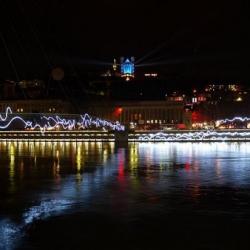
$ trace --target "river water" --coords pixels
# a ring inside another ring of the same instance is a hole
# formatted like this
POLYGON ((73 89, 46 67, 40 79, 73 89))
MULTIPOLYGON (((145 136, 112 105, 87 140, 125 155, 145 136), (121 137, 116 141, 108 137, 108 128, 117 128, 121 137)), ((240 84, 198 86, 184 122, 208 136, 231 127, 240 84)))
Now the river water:
POLYGON ((250 143, 132 143, 120 148, 113 143, 95 143, 81 142, 77 143, 59 142, 0 142, 0 249, 116 249, 250 249, 249 231, 250 227, 250 143))

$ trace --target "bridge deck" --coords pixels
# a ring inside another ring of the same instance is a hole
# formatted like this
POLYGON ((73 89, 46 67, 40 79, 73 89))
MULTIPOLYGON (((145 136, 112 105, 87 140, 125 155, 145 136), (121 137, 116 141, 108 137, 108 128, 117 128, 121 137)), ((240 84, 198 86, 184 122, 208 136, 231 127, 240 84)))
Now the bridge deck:
POLYGON ((38 131, 0 131, 0 140, 13 141, 21 141, 25 140, 38 141, 88 141, 114 141, 116 136, 112 133, 105 132, 101 131, 44 131, 46 132, 38 131))

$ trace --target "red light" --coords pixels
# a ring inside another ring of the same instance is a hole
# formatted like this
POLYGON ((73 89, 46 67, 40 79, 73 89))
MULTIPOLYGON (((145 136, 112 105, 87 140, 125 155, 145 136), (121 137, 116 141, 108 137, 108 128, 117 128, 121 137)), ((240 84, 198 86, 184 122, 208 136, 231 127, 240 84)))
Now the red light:
POLYGON ((188 171, 190 170, 191 166, 189 163, 185 163, 185 170, 188 171))
POLYGON ((199 121, 201 117, 199 116, 201 116, 199 112, 195 111, 193 112, 192 113, 192 121, 195 122, 199 121))
POLYGON ((125 167, 124 163, 125 165, 124 158, 124 153, 125 152, 121 151, 118 154, 118 180, 120 184, 124 184, 125 178, 124 180, 125 176, 125 167))
POLYGON ((115 116, 120 116, 123 111, 123 108, 119 107, 117 108, 115 108, 114 113, 115 116))

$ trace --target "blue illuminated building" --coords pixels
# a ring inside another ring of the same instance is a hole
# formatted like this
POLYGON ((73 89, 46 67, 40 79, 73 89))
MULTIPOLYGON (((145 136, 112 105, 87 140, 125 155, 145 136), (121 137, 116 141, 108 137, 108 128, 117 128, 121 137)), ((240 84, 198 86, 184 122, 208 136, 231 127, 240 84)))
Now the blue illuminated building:
POLYGON ((126 78, 126 81, 128 81, 132 78, 134 78, 135 67, 134 62, 134 57, 124 59, 122 56, 121 61, 121 76, 126 78))

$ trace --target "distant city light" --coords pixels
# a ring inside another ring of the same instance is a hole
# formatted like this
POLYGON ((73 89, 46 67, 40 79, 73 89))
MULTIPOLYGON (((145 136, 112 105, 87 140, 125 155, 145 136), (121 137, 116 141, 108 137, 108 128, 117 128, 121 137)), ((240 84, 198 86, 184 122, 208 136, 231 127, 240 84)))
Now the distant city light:
POLYGON ((197 97, 193 97, 192 99, 192 103, 197 103, 198 102, 197 97))
POLYGON ((113 64, 113 70, 116 71, 118 66, 117 63, 116 59, 114 59, 113 64))
POLYGON ((114 114, 116 117, 121 115, 123 111, 123 108, 119 107, 117 107, 116 109, 115 107, 114 114))
POLYGON ((158 77, 158 73, 145 73, 144 76, 146 77, 150 77, 154 78, 158 77))
POLYGON ((118 112, 121 113, 122 113, 123 109, 122 108, 118 108, 118 112))

